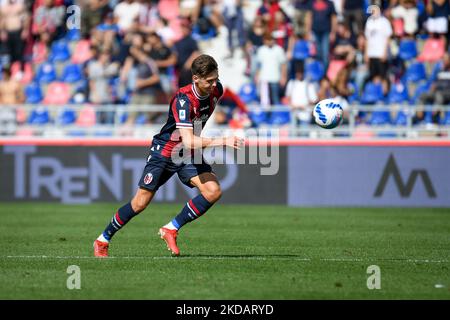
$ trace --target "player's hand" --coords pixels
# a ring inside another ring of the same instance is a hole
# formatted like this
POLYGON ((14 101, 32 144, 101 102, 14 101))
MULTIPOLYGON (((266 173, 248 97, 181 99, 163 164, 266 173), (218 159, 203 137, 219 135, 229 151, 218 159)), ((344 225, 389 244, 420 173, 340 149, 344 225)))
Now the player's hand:
POLYGON ((230 137, 225 138, 225 145, 231 147, 235 149, 241 149, 244 143, 244 139, 234 136, 230 137))

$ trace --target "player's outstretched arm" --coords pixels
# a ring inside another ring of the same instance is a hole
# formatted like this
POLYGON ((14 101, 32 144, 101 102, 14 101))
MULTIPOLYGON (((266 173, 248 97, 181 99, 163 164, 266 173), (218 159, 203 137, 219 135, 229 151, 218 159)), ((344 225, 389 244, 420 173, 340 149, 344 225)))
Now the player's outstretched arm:
POLYGON ((210 138, 205 138, 193 135, 193 129, 186 129, 182 128, 184 129, 180 129, 180 134, 182 138, 182 142, 185 148, 192 149, 198 149, 207 147, 224 146, 228 146, 236 149, 240 149, 243 145, 243 139, 235 136, 226 137, 210 138))

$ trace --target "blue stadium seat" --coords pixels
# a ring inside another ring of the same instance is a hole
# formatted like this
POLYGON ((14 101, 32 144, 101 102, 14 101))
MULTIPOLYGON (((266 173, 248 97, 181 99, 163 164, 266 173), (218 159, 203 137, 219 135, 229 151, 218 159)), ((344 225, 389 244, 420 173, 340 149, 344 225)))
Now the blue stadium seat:
POLYGON ((79 29, 75 28, 73 29, 71 29, 67 30, 65 37, 66 40, 70 42, 75 41, 77 41, 81 39, 81 34, 79 29))
POLYGON ((412 82, 416 83, 422 80, 426 80, 427 76, 426 75, 426 71, 424 63, 416 62, 414 63, 413 63, 407 68, 406 73, 406 79, 408 82, 412 82))
POLYGON ((136 118, 134 123, 138 125, 142 125, 146 123, 147 121, 147 115, 145 114, 139 114, 136 118))
POLYGON ((432 124, 433 122, 433 116, 432 111, 424 111, 424 116, 423 123, 426 124, 432 124))
POLYGON ((65 107, 60 113, 58 117, 58 122, 63 125, 73 124, 76 120, 77 117, 76 114, 75 110, 65 107))
POLYGON ((309 42, 305 40, 299 40, 294 44, 293 53, 293 59, 298 60, 304 60, 310 57, 310 53, 309 42))
POLYGON ((406 85, 400 81, 400 82, 392 84, 388 97, 388 102, 391 103, 400 103, 407 102, 409 101, 409 97, 407 85, 406 85))
POLYGON ((379 83, 368 82, 364 88, 361 98, 361 103, 364 104, 374 104, 383 100, 384 98, 382 85, 383 84, 379 83))
POLYGON ((428 82, 433 82, 437 80, 437 76, 440 71, 442 71, 443 67, 444 66, 443 61, 440 61, 435 64, 434 65, 433 69, 432 69, 430 77, 428 78, 428 82))
POLYGON ((370 119, 369 122, 372 125, 382 125, 387 124, 391 122, 390 116, 390 112, 388 111, 373 111, 370 119))
POLYGON ((424 12, 425 14, 425 5, 423 0, 419 0, 416 5, 419 12, 419 16, 421 16, 424 12))
POLYGON ((280 125, 289 124, 291 120, 290 118, 291 114, 289 110, 285 111, 272 111, 269 118, 267 120, 268 124, 273 125, 280 125))
POLYGON ((209 40, 213 38, 217 35, 217 33, 214 27, 210 27, 205 33, 201 33, 200 30, 199 26, 197 24, 193 26, 192 31, 192 37, 197 41, 205 41, 209 40))
POLYGON ((426 82, 418 85, 413 96, 410 101, 411 104, 418 104, 420 99, 420 96, 424 93, 428 92, 430 90, 431 84, 430 82, 426 82))
POLYGON ((242 100, 245 103, 258 102, 259 100, 256 87, 254 83, 246 83, 241 87, 239 92, 239 96, 242 100))
POLYGON ((450 124, 450 111, 446 111, 440 122, 441 125, 445 125, 449 126, 450 124))
POLYGON ((48 83, 52 82, 56 80, 56 72, 55 67, 52 63, 48 62, 44 62, 46 63, 41 64, 35 77, 35 80, 39 82, 40 83, 48 83))
POLYGON ((356 83, 353 82, 349 82, 348 85, 352 92, 352 94, 351 95, 347 97, 348 102, 351 104, 355 102, 358 102, 360 98, 359 95, 359 89, 356 83))
POLYGON ((395 118, 393 119, 392 120, 392 124, 399 126, 403 126, 407 125, 407 116, 405 112, 403 111, 398 111, 398 112, 395 118))
POLYGON ((76 64, 69 64, 64 68, 63 73, 61 77, 61 80, 65 82, 72 83, 77 82, 83 79, 83 77, 82 70, 80 66, 76 64))
POLYGON ((34 82, 31 83, 25 87, 24 94, 25 92, 26 103, 29 103, 33 104, 41 102, 43 99, 43 94, 41 88, 38 83, 34 82))
POLYGON ((120 114, 119 119, 119 123, 122 124, 126 122, 128 118, 128 113, 126 112, 124 112, 120 114))
POLYGON ((253 123, 253 125, 257 127, 262 124, 267 123, 267 114, 265 111, 261 110, 256 110, 254 111, 250 111, 249 113, 249 117, 253 123))
POLYGON ((399 57, 403 60, 410 60, 416 57, 417 57, 417 50, 416 41, 414 40, 405 39, 400 41, 399 50, 399 57))
POLYGON ((47 108, 43 107, 39 107, 37 108, 32 110, 27 122, 30 124, 46 124, 50 122, 50 116, 47 108))
POLYGON ((305 64, 305 78, 309 80, 310 81, 316 82, 320 81, 323 77, 325 72, 324 67, 320 61, 315 60, 305 64))
POLYGON ((56 41, 52 44, 50 53, 49 57, 49 61, 54 62, 60 62, 67 61, 71 56, 70 50, 67 41, 63 40, 59 40, 57 41, 56 41))

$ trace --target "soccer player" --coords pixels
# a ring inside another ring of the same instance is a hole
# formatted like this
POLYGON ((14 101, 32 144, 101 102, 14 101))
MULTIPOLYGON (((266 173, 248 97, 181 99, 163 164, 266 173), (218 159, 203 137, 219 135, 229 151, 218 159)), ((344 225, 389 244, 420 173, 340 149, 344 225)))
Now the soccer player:
POLYGON ((99 257, 107 257, 110 240, 118 230, 149 205, 159 187, 163 185, 175 172, 185 185, 198 188, 200 194, 187 202, 175 218, 159 229, 158 235, 165 241, 172 255, 178 256, 180 252, 177 243, 178 230, 187 223, 192 221, 203 215, 221 196, 221 189, 216 176, 213 172, 211 166, 204 161, 202 156, 196 156, 196 149, 201 151, 204 147, 227 146, 238 149, 243 145, 243 139, 234 136, 215 138, 204 138, 200 137, 201 130, 212 113, 217 102, 223 94, 223 88, 218 79, 218 64, 210 55, 200 55, 192 62, 192 83, 179 89, 170 101, 168 118, 160 133, 154 136, 147 161, 140 180, 138 189, 132 200, 120 208, 113 216, 111 221, 106 228, 94 242, 94 256, 99 257), (182 156, 184 161, 179 161, 182 156))

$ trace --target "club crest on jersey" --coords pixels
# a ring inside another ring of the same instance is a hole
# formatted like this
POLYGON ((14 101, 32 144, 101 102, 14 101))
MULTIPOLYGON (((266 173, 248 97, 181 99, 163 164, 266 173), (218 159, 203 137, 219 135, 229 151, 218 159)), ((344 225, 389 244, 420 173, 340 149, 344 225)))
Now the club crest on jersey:
POLYGON ((179 116, 180 120, 184 120, 186 119, 186 115, 185 110, 180 110, 179 112, 179 116))
POLYGON ((152 182, 153 178, 153 177, 152 173, 147 173, 144 178, 144 184, 148 185, 149 184, 152 182))

